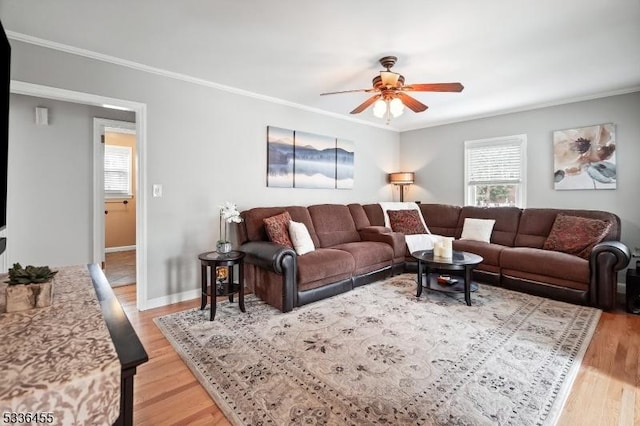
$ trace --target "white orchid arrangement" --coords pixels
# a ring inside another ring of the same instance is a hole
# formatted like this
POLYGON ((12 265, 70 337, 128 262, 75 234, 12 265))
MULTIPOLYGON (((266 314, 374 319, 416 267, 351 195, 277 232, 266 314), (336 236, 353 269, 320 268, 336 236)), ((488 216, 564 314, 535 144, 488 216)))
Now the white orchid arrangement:
POLYGON ((233 223, 239 223, 243 221, 237 208, 235 204, 227 201, 222 205, 220 207, 220 223, 220 238, 218 242, 226 243, 229 242, 227 238, 227 230, 228 224, 233 223), (223 227, 224 229, 224 236, 223 233, 223 227))

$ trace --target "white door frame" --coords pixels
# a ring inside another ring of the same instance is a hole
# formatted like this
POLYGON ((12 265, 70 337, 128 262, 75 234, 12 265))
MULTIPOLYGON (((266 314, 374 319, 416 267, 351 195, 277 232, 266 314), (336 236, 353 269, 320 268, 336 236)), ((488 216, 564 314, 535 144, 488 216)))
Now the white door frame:
MULTIPOLYGON (((99 118, 93 118, 93 125, 93 219, 93 262, 99 264, 105 261, 105 228, 104 205, 105 200, 104 195, 104 154, 105 148, 102 142, 102 136, 107 132, 114 132, 136 135, 136 122, 131 122, 99 118)), ((135 196, 137 203, 138 191, 137 180, 134 186, 136 192, 135 196)), ((134 160, 137 168, 137 155, 134 160)))
MULTIPOLYGON (((137 154, 136 175, 138 197, 136 201, 136 275, 137 309, 142 310, 147 309, 147 216, 147 187, 146 145, 147 105, 143 103, 86 93, 12 80, 10 86, 11 93, 102 107, 116 107, 135 112, 136 116, 136 150, 137 154)), ((94 235, 92 259, 94 263, 101 255, 96 250, 96 214, 104 222, 104 206, 102 197, 99 207, 95 204, 96 192, 96 183, 94 178, 93 186, 94 198, 93 209, 94 235)), ((99 251, 104 251, 104 244, 102 244, 99 251)), ((104 186, 101 181, 100 187, 104 186)))

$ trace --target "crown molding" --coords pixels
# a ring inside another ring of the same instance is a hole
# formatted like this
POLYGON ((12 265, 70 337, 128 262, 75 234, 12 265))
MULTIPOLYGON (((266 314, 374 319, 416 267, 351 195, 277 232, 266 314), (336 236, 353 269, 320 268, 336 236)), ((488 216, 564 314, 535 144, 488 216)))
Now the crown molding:
POLYGON ((204 79, 151 66, 117 57, 96 52, 32 36, 14 31, 6 30, 7 37, 12 40, 47 48, 128 68, 206 87, 275 104, 289 107, 367 126, 393 131, 399 133, 401 129, 385 124, 375 123, 300 104, 282 99, 257 93, 218 83, 204 79))
POLYGON ((531 104, 526 106, 514 108, 509 108, 494 112, 469 116, 459 119, 445 120, 403 128, 402 132, 422 129, 475 120, 479 119, 495 117, 514 113, 530 111, 538 109, 551 107, 586 101, 608 97, 640 92, 640 86, 634 86, 634 87, 588 95, 578 97, 568 98, 561 100, 531 104))

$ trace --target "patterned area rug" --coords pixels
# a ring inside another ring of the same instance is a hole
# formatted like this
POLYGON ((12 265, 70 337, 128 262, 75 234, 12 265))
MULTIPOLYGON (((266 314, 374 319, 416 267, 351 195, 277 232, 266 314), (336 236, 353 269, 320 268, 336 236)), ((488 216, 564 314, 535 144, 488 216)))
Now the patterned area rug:
POLYGON ((406 274, 358 288, 350 292, 302 307, 285 315, 252 297, 247 300, 247 313, 242 315, 236 304, 220 303, 214 323, 208 320, 208 310, 194 309, 156 318, 156 323, 232 423, 258 425, 312 424, 345 425, 391 424, 396 425, 550 425, 556 422, 600 315, 600 310, 568 304, 484 285, 472 296, 473 306, 467 307, 462 296, 431 292, 417 300, 415 274, 406 274))

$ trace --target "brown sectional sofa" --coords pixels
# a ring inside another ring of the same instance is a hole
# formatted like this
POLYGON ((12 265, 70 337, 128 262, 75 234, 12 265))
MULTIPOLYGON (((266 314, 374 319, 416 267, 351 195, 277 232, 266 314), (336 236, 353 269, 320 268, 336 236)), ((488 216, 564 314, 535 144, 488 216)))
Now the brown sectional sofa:
POLYGON ((406 248, 403 235, 381 227, 372 227, 362 206, 357 204, 349 205, 331 205, 326 204, 306 207, 294 206, 282 207, 254 208, 240 213, 244 221, 237 227, 241 251, 246 251, 245 268, 246 283, 262 299, 286 313, 295 307, 350 290, 354 287, 375 281, 390 276, 393 270, 404 266, 406 248), (290 214, 291 220, 305 224, 316 248, 313 252, 298 256, 293 249, 269 242, 262 219, 285 212, 290 214))
MULTIPOLYGON (((256 208, 241 212, 244 222, 238 225, 239 248, 247 253, 245 275, 247 284, 261 299, 285 312, 302 305, 337 294, 411 268, 415 261, 407 251, 403 235, 384 227, 384 215, 379 204, 351 204, 347 205, 323 204, 306 207, 299 206, 256 208), (269 242, 262 219, 288 211, 293 220, 305 224, 316 247, 316 251, 299 256, 292 249, 269 242)), ((420 208, 431 233, 460 238, 465 218, 496 219, 490 243, 455 239, 454 249, 476 253, 485 259, 474 271, 475 279, 488 283, 569 302, 612 309, 615 303, 617 272, 628 264, 630 257, 628 248, 620 242, 620 219, 614 214, 602 211, 547 209, 522 209, 511 207, 497 207, 485 208, 436 204, 421 204, 420 208), (612 226, 604 241, 594 247, 589 260, 564 253, 542 249, 558 213, 610 221, 612 226)))
POLYGON ((617 272, 628 264, 630 257, 629 249, 620 242, 620 220, 617 215, 608 212, 591 210, 550 209, 503 207, 484 208, 467 206, 463 207, 438 204, 423 204, 419 206, 432 233, 455 237, 454 249, 478 254, 484 259, 474 272, 474 276, 482 282, 494 284, 516 290, 574 303, 610 309, 614 308, 617 286, 617 272), (589 260, 570 254, 542 249, 559 212, 568 215, 609 221, 612 225, 603 242, 594 247, 589 260), (467 240, 459 240, 466 217, 496 220, 489 243, 467 240))

